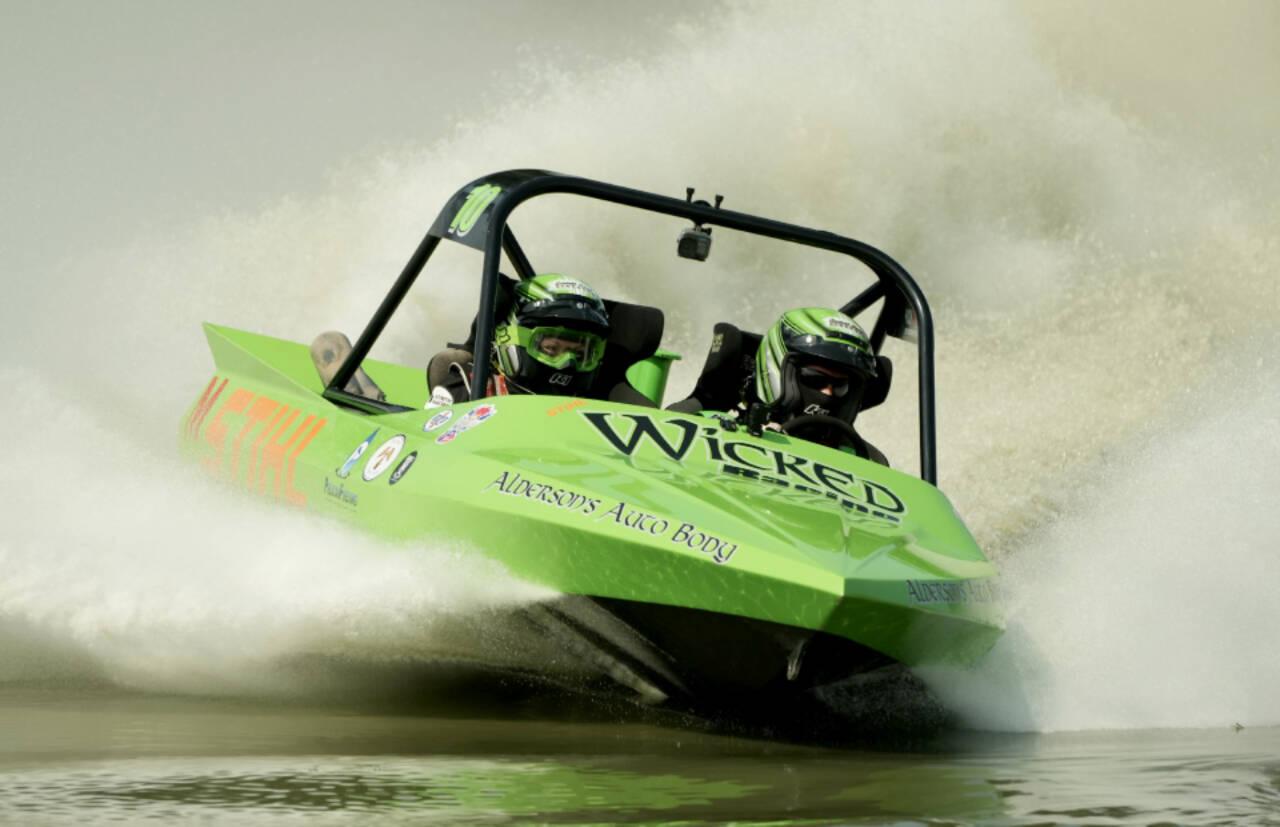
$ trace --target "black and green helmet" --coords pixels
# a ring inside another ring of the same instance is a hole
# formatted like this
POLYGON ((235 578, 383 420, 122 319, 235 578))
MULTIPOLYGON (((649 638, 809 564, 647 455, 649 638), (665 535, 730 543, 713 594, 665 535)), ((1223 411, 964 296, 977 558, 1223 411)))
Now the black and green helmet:
POLYGON ((584 393, 590 386, 603 357, 610 328, 605 306, 593 289, 580 280, 557 274, 543 274, 515 284, 513 305, 508 317, 496 326, 494 341, 498 370, 520 388, 529 392, 568 395, 584 393))
POLYGON ((756 355, 756 394, 771 410, 773 420, 782 421, 794 416, 813 414, 832 416, 853 422, 865 384, 876 376, 876 358, 866 333, 853 319, 837 310, 826 308, 802 308, 786 312, 765 334, 756 355))

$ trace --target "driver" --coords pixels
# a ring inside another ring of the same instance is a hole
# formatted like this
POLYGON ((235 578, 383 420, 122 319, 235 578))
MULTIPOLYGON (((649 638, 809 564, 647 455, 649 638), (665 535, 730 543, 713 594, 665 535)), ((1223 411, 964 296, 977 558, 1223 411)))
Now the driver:
MULTIPOLYGON (((557 274, 542 274, 514 285, 510 312, 497 323, 494 334, 493 371, 488 395, 525 394, 552 394, 568 396, 589 396, 604 353, 610 326, 605 306, 593 289, 580 280, 557 274)), ((451 358, 446 378, 433 387, 429 408, 470 400, 471 354, 464 351, 449 351, 460 358, 451 358)))
POLYGON ((767 407, 769 424, 804 439, 835 447, 847 446, 877 462, 889 465, 883 454, 860 437, 852 428, 865 388, 876 376, 877 361, 867 335, 853 319, 837 310, 825 308, 802 308, 785 312, 764 336, 756 355, 754 375, 756 396, 767 407))

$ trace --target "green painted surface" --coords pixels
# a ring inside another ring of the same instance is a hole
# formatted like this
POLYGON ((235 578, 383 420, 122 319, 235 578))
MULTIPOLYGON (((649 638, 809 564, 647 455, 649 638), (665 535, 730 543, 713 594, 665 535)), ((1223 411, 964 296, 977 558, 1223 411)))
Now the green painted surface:
POLYGON ((914 477, 831 449, 767 432, 760 438, 725 430, 713 419, 590 400, 543 396, 502 397, 423 411, 428 394, 422 370, 366 360, 364 367, 392 401, 416 410, 371 416, 326 401, 305 345, 206 324, 217 373, 189 411, 181 429, 182 444, 210 473, 295 507, 349 521, 381 536, 399 539, 459 539, 497 559, 519 576, 566 593, 623 598, 741 615, 835 633, 877 649, 909 664, 972 660, 989 648, 1003 629, 994 571, 941 491, 914 477), (448 417, 449 421, 425 432, 424 425, 448 417))
POLYGON ((660 403, 663 398, 672 363, 682 358, 677 354, 660 349, 654 355, 630 366, 626 372, 627 380, 638 390, 656 403, 660 403))

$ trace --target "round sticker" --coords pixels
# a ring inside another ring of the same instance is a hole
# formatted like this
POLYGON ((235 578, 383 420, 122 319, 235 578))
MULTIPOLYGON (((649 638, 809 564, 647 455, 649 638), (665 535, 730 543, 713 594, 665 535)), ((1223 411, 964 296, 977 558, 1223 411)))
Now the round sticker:
POLYGON ((496 411, 496 406, 492 404, 484 404, 473 409, 459 419, 458 423, 454 426, 461 431, 468 429, 492 416, 496 411))
POLYGON ((399 434, 385 441, 377 450, 365 466, 362 476, 365 481, 371 481, 376 478, 388 468, 395 460, 404 446, 407 439, 404 434, 399 434))
POLYGON ((394 485, 408 472, 416 460, 418 455, 417 451, 413 451, 402 459, 389 476, 389 484, 394 485))
POLYGON ((453 415, 453 410, 445 410, 435 415, 423 425, 423 432, 432 431, 442 426, 450 421, 453 415))

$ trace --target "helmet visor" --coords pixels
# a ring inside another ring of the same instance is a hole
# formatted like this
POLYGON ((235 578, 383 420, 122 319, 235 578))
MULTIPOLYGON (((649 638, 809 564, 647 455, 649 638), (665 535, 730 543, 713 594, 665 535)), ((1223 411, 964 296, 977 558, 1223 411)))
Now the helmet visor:
POLYGON ((803 387, 821 392, 836 399, 841 399, 848 395, 851 385, 855 387, 861 383, 861 378, 852 376, 847 373, 817 366, 804 366, 798 368, 796 373, 797 379, 803 387))
POLYGON ((821 362, 833 367, 837 366, 852 371, 858 371, 874 376, 876 371, 875 356, 868 350, 843 341, 833 340, 825 341, 816 336, 796 336, 787 341, 788 348, 801 359, 812 362, 821 362))
POLYGON ((520 328, 521 343, 534 359, 556 370, 564 370, 572 366, 573 370, 584 373, 595 370, 599 365, 604 353, 606 343, 603 337, 585 331, 562 327, 541 326, 533 328, 520 328))

